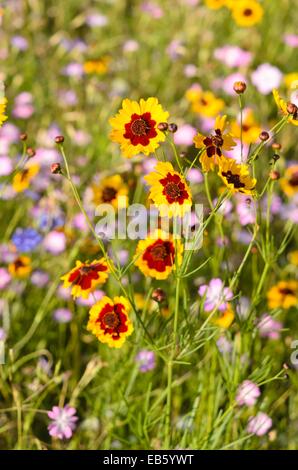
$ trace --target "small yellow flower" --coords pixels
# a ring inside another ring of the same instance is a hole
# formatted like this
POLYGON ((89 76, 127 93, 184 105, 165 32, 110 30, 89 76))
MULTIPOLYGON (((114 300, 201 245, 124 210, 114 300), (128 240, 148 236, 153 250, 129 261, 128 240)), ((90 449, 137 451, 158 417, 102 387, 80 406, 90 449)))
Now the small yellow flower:
POLYGON ((31 261, 29 257, 25 256, 20 256, 8 265, 8 269, 11 275, 17 278, 24 278, 28 276, 31 272, 32 270, 31 261))
POLYGON ((171 163, 167 162, 158 162, 155 167, 154 171, 144 177, 145 181, 150 185, 150 190, 149 197, 154 203, 159 210, 161 216, 166 216, 170 217, 177 216, 183 216, 185 213, 190 211, 192 203, 191 192, 183 176, 175 171, 171 163))
POLYGON ((108 71, 109 65, 111 61, 111 57, 105 56, 100 59, 94 60, 89 60, 84 63, 84 69, 85 73, 90 74, 96 74, 100 75, 104 74, 108 71))
POLYGON ((238 164, 234 159, 230 158, 222 157, 219 163, 219 175, 229 190, 230 190, 234 193, 238 192, 246 194, 253 194, 256 184, 256 179, 251 177, 249 171, 248 166, 244 164, 238 164))
POLYGON ((290 280, 288 281, 280 281, 268 291, 267 295, 268 305, 270 309, 272 309, 280 307, 284 309, 288 309, 298 305, 298 281, 294 280, 290 280))
POLYGON ((159 229, 149 236, 144 240, 140 240, 137 246, 135 257, 136 259, 135 264, 141 271, 145 275, 160 280, 167 279, 170 274, 175 267, 176 263, 176 255, 178 265, 180 265, 182 261, 183 246, 179 239, 174 240, 172 236, 159 229))
POLYGON ((274 89, 273 91, 273 95, 276 103, 279 109, 284 116, 288 116, 288 122, 296 126, 298 126, 298 116, 297 112, 293 115, 288 112, 288 104, 281 98, 277 89, 274 89))
MULTIPOLYGON (((253 111, 251 109, 247 109, 243 114, 242 131, 242 138, 243 142, 249 145, 256 142, 258 140, 261 129, 257 123, 255 119, 253 111)), ((231 124, 231 132, 234 137, 240 140, 241 136, 241 127, 239 122, 235 120, 231 124)))
POLYGON ((205 0, 205 3, 208 8, 216 10, 221 8, 222 7, 226 5, 226 0, 205 0))
POLYGON ((287 88, 294 90, 298 88, 298 72, 295 72, 287 74, 284 77, 284 81, 287 88))
POLYGON ((193 112, 195 112, 205 117, 214 117, 221 112, 225 104, 223 100, 215 97, 215 95, 210 91, 203 91, 198 87, 192 86, 186 93, 186 98, 191 104, 193 112))
POLYGON ((220 316, 217 318, 213 319, 213 323, 218 326, 225 329, 229 328, 233 321, 235 317, 235 315, 232 309, 230 304, 228 304, 227 308, 225 311, 221 312, 220 316))
POLYGON ((231 134, 227 132, 225 132, 227 123, 226 122, 227 115, 222 116, 218 116, 215 121, 214 129, 214 133, 207 136, 198 133, 194 138, 195 147, 199 149, 204 149, 203 153, 200 156, 200 161, 202 165, 203 171, 207 172, 214 169, 215 165, 217 165, 219 160, 222 155, 222 151, 229 151, 236 145, 231 134))
POLYGON ((23 169, 17 173, 14 177, 12 182, 12 186, 15 192, 22 192, 29 188, 31 182, 36 175, 39 171, 40 168, 38 164, 31 164, 33 165, 28 165, 23 169))
POLYGON ((92 184, 93 198, 93 202, 97 205, 105 203, 110 203, 116 209, 119 207, 127 206, 128 200, 128 186, 124 182, 121 176, 117 174, 103 179, 99 184, 92 184))
POLYGON ((158 124, 167 121, 169 114, 163 110, 162 106, 158 102, 157 98, 151 97, 146 100, 142 99, 138 102, 127 99, 123 100, 122 107, 116 116, 110 118, 109 122, 113 129, 110 135, 111 140, 120 144, 121 150, 126 158, 130 158, 140 153, 147 155, 154 152, 159 147, 159 143, 165 140, 165 134, 158 129, 158 124))
POLYGON ((93 333, 100 342, 107 344, 112 348, 119 348, 124 344, 126 337, 132 334, 133 330, 133 326, 128 316, 130 306, 127 300, 122 296, 112 299, 106 296, 105 296, 91 308, 89 312, 89 319, 87 329, 93 333))
POLYGON ((107 263, 105 259, 101 258, 102 259, 95 260, 90 263, 88 262, 83 263, 80 261, 76 261, 76 267, 60 278, 64 281, 63 287, 65 288, 72 287, 71 292, 72 295, 75 299, 77 297, 88 298, 91 292, 100 284, 105 283, 108 277, 108 273, 109 271, 107 263))
POLYGON ((240 26, 247 27, 251 27, 261 22, 264 12, 262 6, 255 0, 236 0, 232 6, 230 7, 232 11, 232 15, 236 23, 240 26))
POLYGON ((5 97, 1 97, 3 98, 0 98, 0 127, 2 126, 3 122, 7 120, 7 116, 5 114, 6 107, 7 103, 7 99, 5 97))
POLYGON ((280 180, 280 184, 281 188, 288 197, 291 197, 298 193, 298 165, 296 164, 291 166, 286 169, 284 176, 280 180))
POLYGON ((291 264, 295 266, 298 266, 298 250, 297 250, 290 252, 288 255, 288 259, 290 263, 291 264))

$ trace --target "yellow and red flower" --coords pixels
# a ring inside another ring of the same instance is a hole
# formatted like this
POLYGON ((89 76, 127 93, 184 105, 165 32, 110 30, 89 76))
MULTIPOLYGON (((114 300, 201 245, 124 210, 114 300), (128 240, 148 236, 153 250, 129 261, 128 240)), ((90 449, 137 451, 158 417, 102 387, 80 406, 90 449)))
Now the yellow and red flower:
POLYGON ((199 149, 204 149, 200 157, 200 161, 202 165, 203 171, 207 172, 214 169, 215 165, 217 165, 220 157, 222 157, 222 152, 231 150, 236 144, 232 136, 229 132, 224 132, 226 131, 227 121, 226 123, 227 116, 225 115, 223 116, 218 116, 215 121, 214 129, 214 133, 207 136, 198 133, 194 138, 195 147, 199 149))
POLYGON ((240 26, 247 27, 251 27, 260 22, 262 19, 264 11, 261 5, 255 0, 237 0, 233 2, 229 2, 230 7, 232 12, 232 15, 236 23, 240 26))
POLYGON ((109 347, 120 348, 125 341, 127 336, 131 335, 133 331, 133 326, 128 316, 130 306, 127 300, 122 296, 112 299, 106 296, 104 296, 100 301, 93 305, 89 312, 89 319, 87 329, 93 333, 100 342, 108 344, 109 347))
POLYGON ((144 240, 140 240, 137 247, 135 256, 136 258, 135 264, 145 276, 149 276, 159 280, 162 280, 167 278, 175 267, 176 261, 179 266, 182 261, 183 246, 179 239, 174 240, 172 236, 158 229, 144 240))
POLYGON ((197 113, 205 117, 214 117, 221 112, 225 104, 223 100, 218 98, 210 91, 204 91, 198 86, 192 86, 186 93, 186 98, 191 104, 192 110, 197 113))
POLYGON ((251 177, 249 171, 248 166, 244 164, 238 164, 234 159, 230 158, 222 157, 219 163, 219 169, 218 174, 226 185, 228 189, 234 193, 238 192, 246 194, 253 194, 256 184, 256 179, 251 177))
POLYGON ((249 145, 256 142, 259 138, 261 132, 261 128, 256 121, 253 111, 250 109, 246 109, 243 114, 242 131, 241 135, 241 127, 239 122, 235 120, 235 121, 231 122, 231 132, 234 137, 238 139, 242 138, 243 142, 249 145))
POLYGON ((93 198, 93 202, 97 205, 105 203, 110 203, 116 209, 119 207, 127 206, 128 200, 127 201, 128 190, 128 186, 124 183, 123 178, 119 175, 115 175, 103 179, 99 184, 92 184, 93 198))
POLYGON ((31 182, 39 171, 40 168, 38 164, 32 164, 30 165, 26 165, 25 168, 20 171, 13 177, 12 186, 15 192, 22 192, 29 188, 31 182))
POLYGON ((298 305, 298 281, 294 280, 287 281, 281 281, 279 282, 269 290, 267 294, 268 306, 272 309, 280 307, 284 309, 288 309, 294 307, 298 305))
POLYGON ((89 60, 85 62, 83 67, 86 74, 96 74, 100 75, 105 74, 108 70, 111 60, 112 59, 108 56, 104 56, 103 58, 97 59, 89 60))
POLYGON ((74 298, 79 297, 88 298, 89 294, 100 284, 105 283, 108 277, 109 268, 105 259, 101 258, 102 259, 95 260, 90 263, 88 262, 83 263, 80 261, 76 261, 76 267, 69 272, 60 278, 64 281, 63 287, 66 288, 72 287, 71 293, 74 298))
POLYGON ((5 97, 1 97, 3 98, 0 98, 0 126, 2 126, 3 122, 7 120, 7 116, 5 114, 6 107, 7 103, 7 99, 5 97))
POLYGON ((280 180, 280 185, 285 194, 290 197, 294 196, 298 191, 298 165, 294 165, 287 168, 284 175, 280 180))
POLYGON ((205 0, 205 3, 208 8, 216 10, 222 8, 224 6, 226 6, 226 0, 205 0))
POLYGON ((278 108, 284 116, 288 116, 288 122, 296 126, 298 126, 298 113, 290 114, 288 110, 288 103, 287 103, 281 98, 277 89, 273 89, 273 95, 278 108))
POLYGON ((122 107, 116 116, 112 117, 109 121, 113 129, 110 135, 111 140, 120 144, 121 150, 126 158, 130 158, 140 153, 147 155, 154 152, 158 147, 160 142, 165 141, 165 134, 157 128, 159 124, 167 121, 169 115, 158 102, 158 98, 151 97, 146 100, 142 99, 138 102, 127 99, 123 100, 122 107))
POLYGON ((190 190, 183 176, 179 173, 175 171, 171 163, 167 162, 158 162, 155 167, 154 171, 144 177, 145 180, 150 186, 149 198, 151 198, 155 205, 159 210, 161 216, 166 216, 170 217, 177 216, 183 216, 185 213, 190 211, 192 203, 192 199, 190 190))
POLYGON ((31 260, 28 256, 20 256, 17 258, 7 266, 10 273, 13 277, 19 278, 23 278, 28 276, 31 272, 32 271, 31 260))
POLYGON ((218 326, 225 329, 229 328, 233 321, 235 317, 235 315, 232 309, 230 304, 228 302, 226 310, 220 313, 220 316, 212 320, 213 323, 218 326))

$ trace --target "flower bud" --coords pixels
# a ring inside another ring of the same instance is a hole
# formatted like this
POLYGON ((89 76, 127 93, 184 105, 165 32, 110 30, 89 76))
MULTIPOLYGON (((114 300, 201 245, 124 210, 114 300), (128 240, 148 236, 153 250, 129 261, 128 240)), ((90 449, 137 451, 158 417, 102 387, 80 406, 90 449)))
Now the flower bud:
POLYGON ((293 103, 289 103, 291 102, 287 103, 287 112, 292 115, 297 115, 298 111, 298 107, 293 103))
POLYGON ((280 177, 280 173, 278 171, 274 170, 273 170, 269 173, 270 179, 274 181, 279 179, 280 177))
POLYGON ((166 299, 166 294, 163 289, 159 288, 157 288, 153 291, 152 296, 152 298, 155 302, 160 303, 164 302, 166 299))
POLYGON ((259 139, 264 142, 268 140, 270 136, 268 132, 266 131, 262 131, 259 136, 259 139))
POLYGON ((51 166, 51 173, 54 174, 61 174, 62 170, 61 172, 61 167, 60 163, 53 163, 51 166))
POLYGON ((27 139, 27 134, 25 133, 21 133, 19 137, 21 141, 26 141, 27 139))
POLYGON ((168 126, 168 128, 169 132, 173 133, 177 132, 178 128, 177 124, 173 123, 170 123, 168 126))
POLYGON ((55 142, 58 144, 60 144, 64 142, 64 136, 60 135, 55 137, 55 142))
POLYGON ((278 161, 280 158, 281 157, 277 154, 274 154, 272 158, 273 158, 274 162, 278 161))
POLYGON ((276 150, 280 150, 282 147, 280 143, 274 142, 272 145, 272 149, 276 150))
POLYGON ((245 82, 240 81, 236 81, 233 86, 233 90, 238 94, 243 94, 246 90, 247 86, 245 82))
POLYGON ((28 158, 32 158, 34 157, 36 153, 34 149, 32 147, 28 147, 27 150, 27 152, 28 158))
POLYGON ((168 130, 168 124, 166 122, 163 122, 159 123, 157 127, 159 130, 164 132, 168 130))

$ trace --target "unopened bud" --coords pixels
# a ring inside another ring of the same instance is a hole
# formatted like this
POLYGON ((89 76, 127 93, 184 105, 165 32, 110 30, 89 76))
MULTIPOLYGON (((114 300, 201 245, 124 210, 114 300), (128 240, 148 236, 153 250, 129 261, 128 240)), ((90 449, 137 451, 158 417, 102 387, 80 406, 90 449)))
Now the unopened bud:
POLYGON ((298 111, 298 107, 293 103, 289 102, 288 104, 287 102, 287 112, 292 115, 297 115, 298 111))
POLYGON ((55 137, 55 142, 58 144, 60 144, 64 142, 64 136, 60 135, 55 137))
POLYGON ((168 130, 168 124, 166 122, 163 122, 159 123, 157 127, 159 130, 164 132, 168 130))
POLYGON ((27 139, 27 134, 25 133, 21 133, 19 137, 21 141, 26 141, 27 139))
POLYGON ((274 142, 272 145, 272 149, 276 150, 280 150, 282 147, 280 143, 274 142))
POLYGON ((278 180, 280 177, 280 173, 278 171, 274 170, 272 170, 269 174, 271 180, 278 180))
POLYGON ((51 173, 54 174, 61 174, 61 167, 60 163, 53 163, 51 166, 51 173))
POLYGON ((34 157, 36 153, 34 149, 32 147, 28 147, 27 150, 27 154, 29 158, 33 158, 34 157))
POLYGON ((233 90, 238 94, 243 94, 246 90, 247 86, 245 82, 240 81, 236 81, 233 86, 233 90))
POLYGON ((260 140, 264 142, 268 140, 270 136, 268 132, 266 131, 262 131, 259 136, 260 140))
POLYGON ((177 124, 173 123, 170 123, 168 126, 168 128, 169 132, 173 133, 177 132, 178 128, 177 124))
POLYGON ((164 302, 166 298, 166 294, 163 289, 159 288, 157 288, 153 291, 152 295, 152 299, 158 303, 160 303, 164 302))

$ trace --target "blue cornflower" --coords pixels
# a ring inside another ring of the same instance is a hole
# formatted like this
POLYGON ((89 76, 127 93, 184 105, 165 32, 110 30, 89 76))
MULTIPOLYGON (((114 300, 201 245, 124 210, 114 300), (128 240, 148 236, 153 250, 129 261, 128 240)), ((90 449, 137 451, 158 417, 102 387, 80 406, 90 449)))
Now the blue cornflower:
POLYGON ((12 237, 12 241, 15 246, 19 252, 29 252, 34 250, 42 240, 42 236, 34 229, 32 228, 27 228, 25 229, 21 228, 17 228, 14 233, 12 237))

